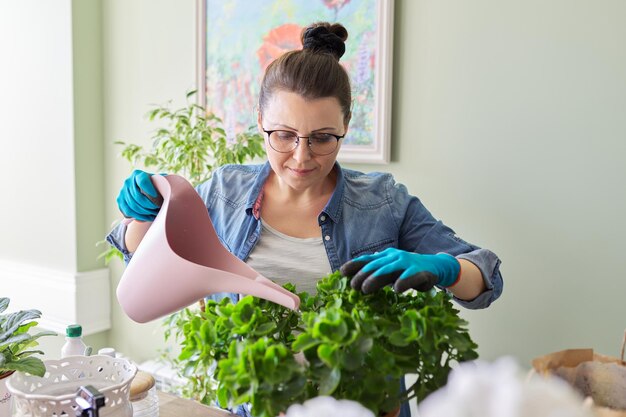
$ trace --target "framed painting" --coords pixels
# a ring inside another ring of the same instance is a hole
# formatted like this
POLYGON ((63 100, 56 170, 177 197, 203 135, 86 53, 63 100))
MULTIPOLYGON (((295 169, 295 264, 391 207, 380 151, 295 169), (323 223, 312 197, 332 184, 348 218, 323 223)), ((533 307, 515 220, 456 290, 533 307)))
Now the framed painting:
POLYGON ((259 88, 263 73, 268 64, 286 51, 301 48, 300 35, 303 28, 316 21, 338 22, 345 26, 349 34, 345 53, 340 62, 349 73, 352 87, 352 116, 349 129, 338 157, 340 162, 365 163, 388 163, 390 155, 393 28, 393 0, 197 0, 198 52, 198 102, 223 120, 228 135, 233 135, 255 125, 259 88))

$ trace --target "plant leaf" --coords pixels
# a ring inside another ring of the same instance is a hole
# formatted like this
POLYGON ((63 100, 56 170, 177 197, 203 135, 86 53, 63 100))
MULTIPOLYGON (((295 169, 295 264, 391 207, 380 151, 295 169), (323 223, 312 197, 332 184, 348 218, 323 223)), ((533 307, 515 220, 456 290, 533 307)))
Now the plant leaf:
POLYGON ((13 335, 22 324, 26 321, 38 318, 42 315, 39 310, 22 310, 8 315, 6 319, 0 326, 0 343, 4 342, 7 339, 13 335))
POLYGON ((319 389, 319 395, 330 395, 334 392, 338 385, 340 381, 341 377, 341 370, 337 367, 330 369, 324 375, 320 382, 319 389))
POLYGON ((42 360, 38 358, 32 357, 28 357, 12 362, 6 362, 4 365, 4 369, 19 371, 28 373, 32 375, 41 376, 45 374, 46 369, 44 364, 42 360))
POLYGON ((6 297, 2 297, 1 299, 0 297, 0 313, 4 312, 7 309, 10 302, 10 299, 6 297))
POLYGON ((23 343, 30 340, 32 336, 26 333, 22 333, 11 337, 0 343, 0 350, 2 350, 8 346, 11 345, 23 343))
POLYGON ((304 351, 317 345, 320 343, 319 339, 315 338, 308 333, 303 333, 298 335, 292 346, 295 351, 304 351))

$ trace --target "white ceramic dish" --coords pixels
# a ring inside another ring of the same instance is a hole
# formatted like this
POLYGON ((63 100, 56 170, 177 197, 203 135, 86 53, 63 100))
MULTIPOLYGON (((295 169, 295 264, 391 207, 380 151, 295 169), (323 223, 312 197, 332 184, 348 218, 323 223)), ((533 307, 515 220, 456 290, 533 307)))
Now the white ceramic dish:
POLYGON ((137 367, 125 359, 97 355, 93 356, 70 356, 60 360, 45 360, 46 373, 42 378, 19 372, 14 373, 7 382, 7 387, 12 394, 14 417, 74 417, 78 408, 75 401, 76 393, 80 386, 91 385, 105 396, 105 406, 99 410, 99 415, 103 417, 132 417, 133 413, 129 399, 130 385, 137 371, 137 367))

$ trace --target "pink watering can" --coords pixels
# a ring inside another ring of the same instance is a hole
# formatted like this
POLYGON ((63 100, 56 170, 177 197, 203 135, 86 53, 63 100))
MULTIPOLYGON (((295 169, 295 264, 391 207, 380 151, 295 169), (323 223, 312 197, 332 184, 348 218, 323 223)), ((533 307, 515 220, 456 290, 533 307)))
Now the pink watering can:
POLYGON ((206 206, 190 183, 179 175, 153 175, 152 181, 164 200, 160 211, 125 269, 117 289, 117 298, 124 312, 134 321, 144 323, 174 312, 190 305, 208 295, 221 292, 248 294, 274 302, 294 310, 298 309, 300 302, 299 297, 261 275, 227 250, 220 242, 208 214, 206 206))

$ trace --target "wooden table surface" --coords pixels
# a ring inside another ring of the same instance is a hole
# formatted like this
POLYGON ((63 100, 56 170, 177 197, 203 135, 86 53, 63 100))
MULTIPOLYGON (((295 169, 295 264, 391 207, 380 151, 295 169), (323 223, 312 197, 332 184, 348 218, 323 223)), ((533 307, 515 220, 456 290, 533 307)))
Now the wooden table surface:
POLYGON ((192 400, 185 399, 163 392, 157 391, 159 402, 159 417, 231 417, 236 415, 220 409, 216 407, 209 407, 192 400))

